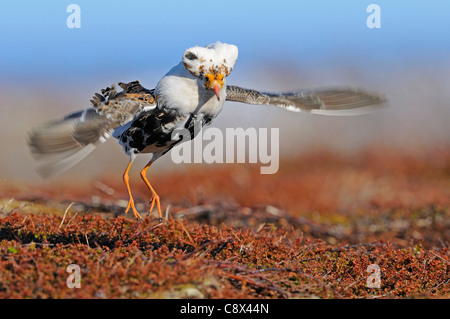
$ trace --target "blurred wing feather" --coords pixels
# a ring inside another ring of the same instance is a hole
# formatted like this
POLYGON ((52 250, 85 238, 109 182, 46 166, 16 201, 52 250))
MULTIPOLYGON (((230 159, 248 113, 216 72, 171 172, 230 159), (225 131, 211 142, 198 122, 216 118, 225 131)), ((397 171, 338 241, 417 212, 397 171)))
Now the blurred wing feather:
POLYGON ((138 81, 127 83, 118 83, 123 91, 117 92, 114 87, 108 87, 95 95, 91 101, 92 107, 69 115, 61 120, 52 122, 33 129, 28 135, 28 142, 32 155, 43 164, 38 170, 41 175, 46 177, 63 172, 80 161, 95 149, 98 142, 103 142, 110 137, 114 130, 131 121, 142 112, 154 109, 156 105, 152 90, 146 89, 140 85, 138 81))
POLYGON ((366 113, 378 108, 386 102, 381 96, 361 90, 349 88, 335 88, 319 90, 302 90, 293 92, 277 93, 260 92, 255 90, 247 89, 236 86, 227 86, 227 100, 257 105, 272 105, 280 107, 293 112, 307 112, 326 115, 356 115, 366 113))

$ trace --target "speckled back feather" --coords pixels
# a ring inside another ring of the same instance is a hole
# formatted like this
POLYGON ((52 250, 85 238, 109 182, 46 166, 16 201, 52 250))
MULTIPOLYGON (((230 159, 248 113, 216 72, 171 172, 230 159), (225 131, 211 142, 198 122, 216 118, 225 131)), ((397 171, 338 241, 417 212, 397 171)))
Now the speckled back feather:
POLYGON ((140 112, 156 107, 156 102, 153 94, 154 90, 145 89, 137 80, 132 82, 126 83, 119 82, 118 84, 122 89, 122 91, 117 92, 114 85, 101 90, 101 94, 96 93, 90 101, 93 108, 101 115, 105 115, 109 120, 118 125, 122 125, 131 120, 140 112))

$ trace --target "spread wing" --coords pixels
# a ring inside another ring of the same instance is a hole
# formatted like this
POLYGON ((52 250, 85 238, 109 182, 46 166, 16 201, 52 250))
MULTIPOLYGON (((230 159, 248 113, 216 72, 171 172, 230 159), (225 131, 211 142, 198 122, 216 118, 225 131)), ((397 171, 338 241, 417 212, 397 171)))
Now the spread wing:
POLYGON ((118 84, 122 89, 122 91, 117 92, 114 86, 101 90, 101 94, 97 93, 94 96, 91 101, 92 106, 97 112, 100 115, 106 116, 110 120, 112 125, 122 125, 132 120, 140 112, 150 110, 156 108, 156 102, 153 94, 154 90, 145 89, 137 80, 129 83, 125 83, 119 82, 118 84))
POLYGON ((110 137, 114 130, 131 121, 141 112, 155 109, 156 105, 152 90, 146 89, 140 85, 138 81, 127 83, 118 83, 122 90, 118 92, 114 87, 108 87, 95 95, 91 101, 92 107, 69 115, 60 120, 45 124, 32 130, 28 135, 28 144, 33 156, 42 163, 41 168, 37 171, 43 176, 50 176, 64 171, 76 164, 94 150, 98 142, 103 142, 110 137))
POLYGON ((227 101, 232 101, 258 105, 272 105, 280 107, 293 112, 307 112, 326 115, 356 115, 366 113, 378 108, 386 102, 384 98, 378 95, 361 90, 348 88, 334 88, 318 90, 304 90, 282 93, 275 93, 261 92, 236 86, 227 86, 227 101))

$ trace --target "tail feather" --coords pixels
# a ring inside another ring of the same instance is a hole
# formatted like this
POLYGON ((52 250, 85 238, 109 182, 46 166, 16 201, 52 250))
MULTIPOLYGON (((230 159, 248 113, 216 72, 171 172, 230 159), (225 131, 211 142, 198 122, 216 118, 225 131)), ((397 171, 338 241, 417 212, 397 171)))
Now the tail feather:
POLYGON ((60 121, 50 123, 37 128, 31 131, 28 137, 28 143, 33 157, 42 164, 37 171, 43 177, 49 177, 63 172, 70 168, 82 160, 95 149, 96 145, 100 140, 102 142, 111 135, 108 126, 108 121, 106 117, 98 114, 93 109, 89 109, 83 112, 75 113, 67 117, 60 121))

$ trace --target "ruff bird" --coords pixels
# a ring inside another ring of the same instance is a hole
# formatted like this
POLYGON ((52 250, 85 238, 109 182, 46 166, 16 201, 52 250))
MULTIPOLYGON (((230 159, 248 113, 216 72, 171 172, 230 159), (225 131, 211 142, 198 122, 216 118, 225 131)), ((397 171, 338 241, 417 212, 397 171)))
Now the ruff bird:
POLYGON ((226 84, 226 78, 232 72, 238 56, 238 49, 235 45, 217 42, 203 47, 195 46, 188 49, 183 53, 181 62, 172 68, 159 82, 154 89, 146 89, 137 81, 118 84, 121 89, 116 90, 115 86, 107 87, 93 97, 89 108, 69 115, 60 120, 46 124, 31 131, 27 138, 32 155, 42 164, 38 169, 39 175, 46 177, 63 172, 79 162, 95 149, 96 145, 107 140, 111 136, 117 139, 130 159, 124 173, 123 178, 129 198, 125 213, 131 210, 136 218, 143 219, 136 208, 129 182, 129 171, 134 159, 141 153, 152 154, 150 161, 139 173, 151 193, 150 213, 156 207, 161 221, 160 198, 147 179, 147 171, 154 162, 177 144, 186 141, 181 135, 173 134, 176 130, 187 129, 195 138, 195 127, 207 125, 221 112, 225 101, 234 101, 249 104, 272 105, 296 112, 306 112, 327 115, 355 115, 370 112, 385 102, 379 95, 352 88, 336 88, 313 90, 304 90, 282 93, 267 93, 226 84))

